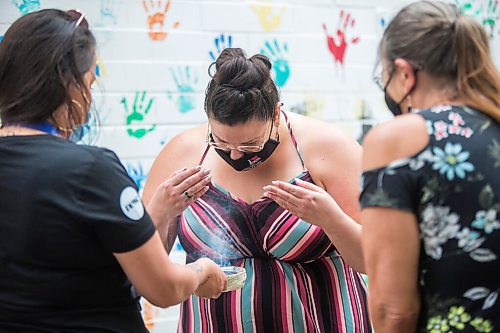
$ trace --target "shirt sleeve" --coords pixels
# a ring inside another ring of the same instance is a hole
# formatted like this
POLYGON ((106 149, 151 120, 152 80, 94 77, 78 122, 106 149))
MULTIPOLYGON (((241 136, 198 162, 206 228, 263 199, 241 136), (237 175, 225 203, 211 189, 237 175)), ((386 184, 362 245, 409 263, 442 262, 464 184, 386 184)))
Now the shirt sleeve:
POLYGON ((418 172, 411 170, 406 164, 396 168, 386 167, 368 171, 363 173, 362 178, 362 191, 360 197, 360 203, 362 208, 373 207, 378 207, 391 208, 410 212, 416 214, 417 210, 420 190, 418 184, 418 172))
POLYGON ((127 173, 116 155, 111 151, 104 149, 98 149, 94 154, 94 159, 82 180, 80 192, 78 199, 82 208, 82 219, 92 227, 104 247, 111 252, 116 253, 130 251, 140 246, 152 237, 156 229, 142 202, 136 185, 127 173))

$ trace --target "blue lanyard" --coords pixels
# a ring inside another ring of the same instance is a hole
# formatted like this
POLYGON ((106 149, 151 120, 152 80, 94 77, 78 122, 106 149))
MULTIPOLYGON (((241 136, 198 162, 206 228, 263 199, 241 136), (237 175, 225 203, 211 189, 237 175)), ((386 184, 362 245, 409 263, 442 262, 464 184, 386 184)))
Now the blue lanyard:
POLYGON ((56 127, 52 124, 47 121, 44 121, 39 123, 33 124, 16 123, 10 124, 4 124, 4 126, 10 126, 8 125, 15 126, 19 126, 41 131, 50 135, 60 135, 61 131, 56 127))

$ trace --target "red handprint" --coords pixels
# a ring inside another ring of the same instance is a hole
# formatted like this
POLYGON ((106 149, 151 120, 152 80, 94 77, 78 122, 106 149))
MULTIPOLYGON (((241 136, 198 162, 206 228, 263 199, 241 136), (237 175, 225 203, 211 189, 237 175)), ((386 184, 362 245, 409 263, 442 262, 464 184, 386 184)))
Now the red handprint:
MULTIPOLYGON (((338 25, 336 33, 336 37, 329 34, 327 28, 326 24, 323 24, 323 28, 325 32, 327 39, 328 46, 330 51, 333 55, 336 62, 343 64, 347 45, 345 34, 348 27, 355 27, 355 20, 351 17, 350 13, 345 13, 342 9, 339 18, 338 25)), ((359 41, 359 37, 354 37, 350 39, 350 43, 355 44, 359 41)))
MULTIPOLYGON (((163 40, 167 37, 167 33, 164 29, 165 18, 166 14, 169 9, 172 0, 167 0, 167 1, 163 9, 162 6, 162 0, 158 0, 156 3, 152 0, 149 1, 149 7, 146 1, 147 0, 143 0, 143 5, 148 17, 149 33, 148 33, 151 39, 157 41, 163 40)), ((177 20, 173 26, 174 29, 179 26, 179 22, 177 20)))

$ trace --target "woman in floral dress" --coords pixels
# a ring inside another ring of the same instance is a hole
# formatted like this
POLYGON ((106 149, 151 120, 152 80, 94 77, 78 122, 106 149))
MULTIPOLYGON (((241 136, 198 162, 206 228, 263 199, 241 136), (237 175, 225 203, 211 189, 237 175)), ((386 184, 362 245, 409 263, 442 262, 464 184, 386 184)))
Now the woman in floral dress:
POLYGON ((377 80, 384 92, 388 108, 398 117, 373 129, 364 141, 362 211, 364 256, 369 278, 369 304, 375 332, 500 332, 500 326, 500 147, 500 77, 490 55, 487 35, 478 22, 461 15, 456 6, 440 2, 421 1, 409 5, 400 11, 386 29, 380 45, 381 73, 377 80))

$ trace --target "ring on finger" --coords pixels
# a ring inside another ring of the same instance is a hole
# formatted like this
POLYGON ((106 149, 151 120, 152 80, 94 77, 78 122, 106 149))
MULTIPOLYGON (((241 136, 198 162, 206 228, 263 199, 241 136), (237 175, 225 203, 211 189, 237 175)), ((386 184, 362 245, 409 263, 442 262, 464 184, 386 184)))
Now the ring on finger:
POLYGON ((185 190, 183 193, 184 196, 186 200, 188 200, 192 198, 192 195, 187 191, 189 190, 185 190))

